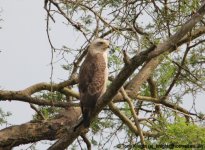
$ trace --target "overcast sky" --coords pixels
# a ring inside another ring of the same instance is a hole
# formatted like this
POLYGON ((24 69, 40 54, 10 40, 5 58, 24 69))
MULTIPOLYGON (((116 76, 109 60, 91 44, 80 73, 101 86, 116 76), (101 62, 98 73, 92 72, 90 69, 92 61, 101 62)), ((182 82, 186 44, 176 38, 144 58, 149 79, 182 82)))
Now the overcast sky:
MULTIPOLYGON (((0 89, 9 90, 20 90, 25 88, 33 84, 41 82, 50 82, 50 76, 51 68, 50 64, 51 58, 50 46, 47 39, 46 30, 46 13, 43 7, 43 0, 0 0, 0 7, 1 11, 0 18, 4 20, 0 22, 0 27, 3 27, 0 30, 0 50, 2 51, 0 54, 0 89)), ((74 35, 74 30, 66 28, 66 26, 62 23, 62 19, 58 18, 56 24, 52 26, 52 40, 56 47, 61 48, 65 44, 67 44, 74 47, 74 48, 78 46, 79 40, 77 35, 74 35)), ((21 102, 15 102, 1 102, 0 107, 5 111, 9 111, 14 114, 10 117, 9 116, 8 122, 12 124, 20 124, 29 121, 32 117, 33 112, 29 105, 21 102)), ((61 79, 66 79, 69 73, 60 68, 61 63, 54 64, 54 80, 57 81, 61 79)), ((204 104, 204 95, 201 94, 197 99, 196 105, 199 110, 205 113, 204 104)), ((191 95, 189 98, 187 95, 187 102, 183 105, 189 109, 192 103, 191 95)), ((21 149, 19 148, 15 148, 14 150, 21 149)))
MULTIPOLYGON (((50 80, 51 68, 50 64, 51 58, 50 46, 47 39, 46 30, 46 23, 45 19, 46 14, 43 8, 43 0, 0 0, 0 6, 1 12, 0 16, 3 20, 0 24, 1 29, 0 30, 0 66, 1 70, 0 75, 0 89, 7 90, 21 90, 33 84, 41 82, 49 82, 50 80)), ((0 107, 5 111, 10 111, 13 115, 9 117, 8 122, 12 124, 19 124, 30 121, 32 117, 33 111, 28 104, 20 102, 1 102, 0 107)), ((55 26, 54 25, 52 32, 55 37, 53 35, 52 39, 56 47, 60 47, 70 41, 73 36, 68 35, 73 33, 68 30, 65 25, 61 24, 62 21, 55 26)), ((60 63, 54 65, 54 81, 60 81, 57 79, 66 79, 68 75, 67 76, 67 72, 60 68, 60 63)), ((19 148, 14 148, 16 150, 19 148)), ((76 44, 75 42, 72 43, 76 44)))

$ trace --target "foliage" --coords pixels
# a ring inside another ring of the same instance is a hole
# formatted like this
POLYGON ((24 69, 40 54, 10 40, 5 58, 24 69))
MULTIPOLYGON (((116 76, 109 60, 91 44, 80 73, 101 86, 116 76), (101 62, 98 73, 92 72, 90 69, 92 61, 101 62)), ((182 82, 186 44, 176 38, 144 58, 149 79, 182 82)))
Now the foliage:
POLYGON ((205 128, 203 127, 198 126, 194 124, 187 124, 184 118, 177 118, 173 124, 169 123, 166 127, 166 133, 162 133, 162 135, 159 139, 159 144, 169 144, 171 143, 177 145, 183 144, 186 145, 190 145, 188 144, 194 145, 201 144, 205 144, 205 128))
MULTIPOLYGON (((39 105, 38 110, 40 112, 42 113, 40 114, 38 113, 34 114, 33 117, 34 120, 51 119, 55 117, 61 110, 62 109, 57 107, 53 107, 47 106, 48 107, 42 106, 44 107, 40 106, 39 105), (45 118, 42 118, 42 115, 41 117, 42 114, 43 116, 45 118)), ((38 96, 40 98, 47 99, 51 101, 55 100, 56 101, 65 101, 65 96, 58 92, 41 92, 43 93, 39 93, 38 96)))
MULTIPOLYGON (((184 118, 178 117, 173 121, 175 122, 171 123, 164 123, 164 125, 160 127, 164 129, 159 133, 161 134, 160 138, 156 141, 156 144, 161 145, 173 145, 177 146, 181 145, 188 146, 199 146, 200 150, 204 148, 200 146, 204 146, 205 142, 205 128, 195 124, 189 123, 186 122, 184 118)), ((179 149, 188 149, 183 147, 179 149)))
POLYGON ((11 116, 12 114, 9 112, 4 112, 0 107, 0 125, 8 123, 7 122, 7 117, 11 116))

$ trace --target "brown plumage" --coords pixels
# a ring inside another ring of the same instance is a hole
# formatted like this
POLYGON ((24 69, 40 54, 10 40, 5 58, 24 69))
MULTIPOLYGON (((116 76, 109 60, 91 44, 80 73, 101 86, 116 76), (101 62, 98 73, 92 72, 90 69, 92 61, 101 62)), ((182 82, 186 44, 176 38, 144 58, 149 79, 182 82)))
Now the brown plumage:
POLYGON ((90 118, 91 114, 95 107, 97 101, 100 97, 105 92, 106 88, 106 84, 108 76, 107 61, 107 52, 106 50, 109 46, 109 42, 106 40, 100 39, 96 39, 89 46, 87 55, 82 65, 81 66, 79 74, 79 83, 80 101, 83 118, 83 123, 85 128, 90 126, 90 118))

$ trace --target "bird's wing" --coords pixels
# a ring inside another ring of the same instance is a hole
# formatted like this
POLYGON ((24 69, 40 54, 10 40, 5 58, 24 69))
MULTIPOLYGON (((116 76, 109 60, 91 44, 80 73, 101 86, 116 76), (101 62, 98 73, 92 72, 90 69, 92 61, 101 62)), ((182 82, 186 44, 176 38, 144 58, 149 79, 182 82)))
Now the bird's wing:
POLYGON ((97 55, 93 57, 88 57, 87 55, 86 59, 82 65, 80 70, 79 79, 79 86, 81 103, 85 106, 88 105, 89 107, 92 106, 94 107, 97 100, 100 96, 102 92, 105 82, 105 74, 106 64, 104 59, 102 55, 101 54, 97 54, 97 55))

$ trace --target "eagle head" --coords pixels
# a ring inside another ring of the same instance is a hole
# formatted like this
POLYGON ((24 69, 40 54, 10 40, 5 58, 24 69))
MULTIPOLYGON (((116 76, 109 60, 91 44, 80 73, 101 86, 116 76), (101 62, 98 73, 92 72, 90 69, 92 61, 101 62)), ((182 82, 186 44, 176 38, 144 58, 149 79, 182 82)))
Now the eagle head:
POLYGON ((109 47, 109 41, 104 39, 98 38, 96 39, 90 43, 88 50, 88 52, 92 54, 103 53, 107 52, 107 50, 109 47))

